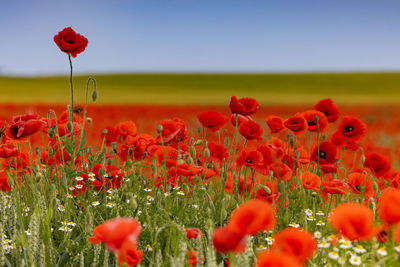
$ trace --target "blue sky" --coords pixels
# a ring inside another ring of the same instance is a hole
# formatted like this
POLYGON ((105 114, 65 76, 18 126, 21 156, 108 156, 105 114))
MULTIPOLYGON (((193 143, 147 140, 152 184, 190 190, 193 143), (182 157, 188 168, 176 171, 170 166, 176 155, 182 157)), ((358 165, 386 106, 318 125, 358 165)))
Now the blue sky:
POLYGON ((65 27, 71 27, 88 38, 89 42, 87 49, 74 60, 75 71, 80 73, 119 72, 303 72, 370 71, 400 71, 400 0, 278 0, 274 1, 248 0, 112 0, 58 1, 54 0, 18 1, 7 0, 0 2, 0 73, 4 75, 37 75, 68 74, 67 56, 61 52, 52 40, 54 35, 65 27))

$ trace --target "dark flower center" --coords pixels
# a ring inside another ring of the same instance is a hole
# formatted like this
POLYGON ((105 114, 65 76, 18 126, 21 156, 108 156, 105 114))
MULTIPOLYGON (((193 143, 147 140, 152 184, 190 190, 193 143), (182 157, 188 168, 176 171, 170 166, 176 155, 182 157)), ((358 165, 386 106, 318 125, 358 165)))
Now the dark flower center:
POLYGON ((318 153, 317 151, 317 154, 320 158, 325 159, 326 159, 327 153, 323 151, 319 151, 318 153))
POLYGON ((351 126, 349 126, 345 128, 345 132, 349 133, 350 132, 351 132, 355 129, 351 126))

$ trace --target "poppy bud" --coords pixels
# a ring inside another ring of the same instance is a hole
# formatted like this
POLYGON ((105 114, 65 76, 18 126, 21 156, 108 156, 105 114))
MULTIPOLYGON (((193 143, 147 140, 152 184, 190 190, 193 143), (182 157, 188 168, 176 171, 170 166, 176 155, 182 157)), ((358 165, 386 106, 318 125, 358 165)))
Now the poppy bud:
POLYGON ((107 129, 103 129, 103 136, 106 136, 108 132, 108 130, 107 129))
POLYGON ((380 190, 378 185, 374 179, 372 179, 373 181, 373 187, 375 192, 379 192, 380 190))
POLYGON ((204 155, 207 160, 210 156, 210 151, 207 147, 204 151, 204 155))
POLYGON ((88 123, 92 123, 93 119, 91 117, 87 117, 86 120, 88 123))
POLYGON ((264 190, 269 196, 272 192, 270 188, 264 185, 259 184, 258 186, 264 190))
POLYGON ((318 195, 318 193, 314 191, 313 191, 311 195, 313 196, 311 197, 317 197, 318 195))
POLYGON ((180 159, 177 161, 178 166, 179 165, 183 164, 186 162, 184 160, 180 159))
POLYGON ((192 157, 190 156, 189 156, 186 161, 186 163, 190 165, 194 165, 194 161, 192 157))
POLYGON ((203 144, 204 141, 201 139, 200 139, 196 140, 196 142, 194 144, 195 146, 203 144))
POLYGON ((361 165, 364 165, 364 163, 366 159, 365 155, 362 155, 360 159, 361 163, 361 165))
POLYGON ((318 122, 320 118, 319 117, 317 114, 314 118, 316 119, 314 120, 318 122))
POLYGON ((68 131, 71 132, 73 131, 73 123, 70 121, 68 121, 67 126, 68 131))
POLYGON ((112 163, 112 159, 110 158, 109 157, 106 161, 107 166, 108 165, 111 165, 112 163))
POLYGON ((92 94, 92 101, 95 102, 97 100, 98 96, 97 90, 94 90, 92 94))
POLYGON ((50 138, 53 138, 55 134, 55 132, 53 128, 48 128, 47 132, 50 138))
POLYGON ((196 156, 196 151, 193 145, 192 147, 191 145, 190 149, 190 153, 192 158, 195 158, 196 156))
POLYGON ((138 205, 137 204, 136 199, 133 197, 131 197, 129 202, 133 210, 136 210, 138 205))
POLYGON ((158 132, 162 132, 163 130, 163 126, 161 125, 157 125, 157 130, 158 132))

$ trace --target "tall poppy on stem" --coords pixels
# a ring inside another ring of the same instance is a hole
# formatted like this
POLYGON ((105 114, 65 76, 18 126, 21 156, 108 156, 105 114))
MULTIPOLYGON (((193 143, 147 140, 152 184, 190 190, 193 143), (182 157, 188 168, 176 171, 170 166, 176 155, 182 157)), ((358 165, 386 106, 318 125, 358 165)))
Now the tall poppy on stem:
MULTIPOLYGON (((54 41, 60 49, 60 50, 64 52, 68 55, 70 66, 70 76, 71 98, 71 111, 75 110, 74 109, 74 91, 72 78, 72 74, 73 70, 71 56, 75 58, 78 54, 84 51, 88 43, 88 39, 81 35, 76 33, 71 27, 67 27, 54 36, 54 41)), ((72 121, 72 114, 70 114, 70 121, 72 121)))
POLYGON ((374 226, 374 215, 372 210, 365 206, 361 204, 357 203, 344 203, 336 207, 329 215, 329 221, 334 229, 338 231, 351 241, 358 240, 369 240, 373 238, 377 232, 378 228, 374 226))

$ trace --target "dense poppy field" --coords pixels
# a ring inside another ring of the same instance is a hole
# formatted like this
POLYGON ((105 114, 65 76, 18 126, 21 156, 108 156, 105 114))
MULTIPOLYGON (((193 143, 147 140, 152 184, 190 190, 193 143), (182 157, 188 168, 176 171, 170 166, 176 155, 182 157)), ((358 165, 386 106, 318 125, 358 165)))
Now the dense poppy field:
MULTIPOLYGON (((0 116, 0 187, 2 191, 0 203, 0 266, 9 266, 189 266, 398 266, 400 251, 400 183, 398 135, 400 124, 396 107, 337 106, 331 99, 323 99, 309 107, 261 107, 256 99, 231 97, 225 107, 120 106, 74 106, 71 58, 84 51, 88 40, 67 27, 53 38, 63 52, 68 54, 70 66, 71 103, 68 107, 39 105, 5 105, 0 116)), ((88 80, 88 86, 93 102, 99 97, 93 80, 88 80)))

